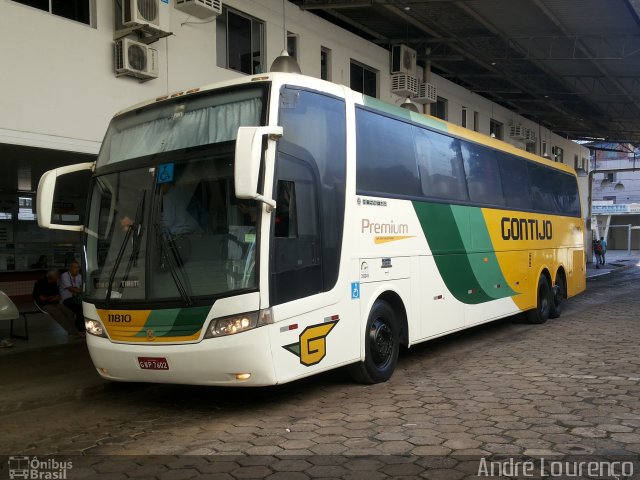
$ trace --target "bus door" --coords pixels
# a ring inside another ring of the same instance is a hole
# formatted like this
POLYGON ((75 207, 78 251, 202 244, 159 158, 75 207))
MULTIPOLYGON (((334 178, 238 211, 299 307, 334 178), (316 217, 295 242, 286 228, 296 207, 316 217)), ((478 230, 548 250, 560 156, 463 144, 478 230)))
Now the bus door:
POLYGON ((269 298, 277 328, 272 329, 272 349, 278 381, 282 381, 302 376, 359 358, 359 319, 350 312, 356 310, 356 302, 351 302, 349 286, 343 287, 339 281, 345 205, 346 160, 346 113, 344 100, 304 89, 285 86, 280 93, 280 113, 279 124, 283 129, 283 137, 279 139, 275 162, 273 191, 276 207, 271 216, 272 221, 269 260, 269 298))
POLYGON ((279 151, 277 162, 275 188, 276 207, 272 235, 271 270, 270 295, 273 303, 277 304, 313 295, 322 291, 322 252, 318 221, 319 212, 317 188, 317 176, 308 162, 279 151))

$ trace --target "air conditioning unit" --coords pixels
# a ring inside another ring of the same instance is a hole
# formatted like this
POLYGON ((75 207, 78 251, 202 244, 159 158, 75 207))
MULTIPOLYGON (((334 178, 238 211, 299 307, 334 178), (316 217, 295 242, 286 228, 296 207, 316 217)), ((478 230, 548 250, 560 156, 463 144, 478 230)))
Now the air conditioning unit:
POLYGON ((158 54, 157 50, 139 42, 134 41, 128 38, 124 38, 115 42, 115 68, 116 76, 132 76, 141 79, 150 79, 158 77, 158 54))
POLYGON ((395 74, 391 76, 391 89, 392 93, 401 96, 415 96, 418 91, 418 83, 417 78, 411 75, 405 74, 395 74))
POLYGON ((391 74, 408 74, 417 77, 417 72, 416 57, 417 59, 416 51, 405 45, 393 45, 391 53, 391 74))
POLYGON ((430 83, 421 83, 418 87, 418 92, 416 97, 412 99, 415 102, 421 104, 428 104, 437 102, 437 87, 430 83))
POLYGON ((175 0, 175 8, 189 15, 203 19, 209 18, 220 15, 222 11, 222 4, 221 0, 175 0))
POLYGON ((527 137, 526 128, 521 125, 510 125, 509 128, 509 137, 515 140, 525 140, 527 137))
POLYGON ((132 29, 136 29, 150 34, 167 33, 170 31, 170 17, 169 2, 161 0, 115 0, 115 8, 116 34, 121 31, 126 31, 132 29))

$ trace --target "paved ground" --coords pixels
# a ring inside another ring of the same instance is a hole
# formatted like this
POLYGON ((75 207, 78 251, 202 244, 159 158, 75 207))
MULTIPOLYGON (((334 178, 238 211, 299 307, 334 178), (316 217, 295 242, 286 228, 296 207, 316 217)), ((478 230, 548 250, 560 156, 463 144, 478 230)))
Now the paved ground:
MULTIPOLYGON (((0 454, 38 456, 41 460, 52 454, 74 455, 75 468, 66 478, 93 478, 98 471, 102 478, 194 478, 206 474, 211 478, 339 478, 380 478, 422 475, 428 478, 458 478, 477 473, 479 455, 495 454, 539 456, 592 454, 636 460, 640 458, 640 323, 639 267, 627 262, 628 268, 589 280, 588 292, 569 302, 562 318, 540 326, 527 325, 516 317, 411 348, 402 355, 395 376, 385 384, 370 386, 354 385, 344 372, 337 371, 284 386, 252 390, 132 384, 106 384, 96 377, 83 343, 5 354, 0 357, 0 454), (125 454, 133 457, 99 457, 125 454), (161 455, 152 459, 136 455, 161 455)), ((7 478, 5 465, 2 461, 0 479, 7 478)))

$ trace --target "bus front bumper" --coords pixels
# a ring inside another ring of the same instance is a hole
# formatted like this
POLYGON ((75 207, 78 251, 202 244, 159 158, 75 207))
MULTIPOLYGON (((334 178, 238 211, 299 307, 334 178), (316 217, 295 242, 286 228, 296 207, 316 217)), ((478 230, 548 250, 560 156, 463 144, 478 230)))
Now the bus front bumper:
POLYGON ((182 344, 134 344, 114 343, 106 338, 87 335, 87 343, 92 360, 99 374, 106 379, 116 381, 187 384, 192 385, 249 386, 274 385, 276 381, 267 327, 262 327, 233 335, 202 340, 198 343, 182 344), (155 364, 167 369, 147 369, 141 368, 141 358, 143 363, 149 365, 148 359, 156 359, 155 364))

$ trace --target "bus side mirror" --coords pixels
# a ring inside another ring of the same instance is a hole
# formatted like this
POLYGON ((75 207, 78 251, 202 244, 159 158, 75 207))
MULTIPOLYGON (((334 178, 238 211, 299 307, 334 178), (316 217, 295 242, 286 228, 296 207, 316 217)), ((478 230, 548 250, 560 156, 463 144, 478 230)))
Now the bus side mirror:
MULTIPOLYGON (((72 184, 77 184, 77 175, 71 175, 80 172, 91 173, 95 165, 94 161, 66 166, 51 170, 44 173, 39 182, 36 198, 36 208, 38 225, 43 228, 82 232, 83 226, 78 215, 78 221, 64 219, 65 215, 54 212, 54 205, 61 202, 68 193, 60 186, 66 182, 59 182, 60 178, 68 175, 74 180, 72 184), (56 213, 55 220, 60 223, 55 223, 52 214, 56 213)), ((89 183, 87 178, 85 185, 81 185, 82 195, 84 195, 83 206, 86 201, 86 192, 89 183)))
POLYGON ((239 127, 236 140, 234 172, 235 194, 238 199, 251 199, 260 201, 275 209, 276 203, 273 199, 266 198, 257 192, 261 159, 263 139, 264 135, 269 135, 269 140, 275 140, 283 135, 283 128, 278 126, 273 127, 239 127))

